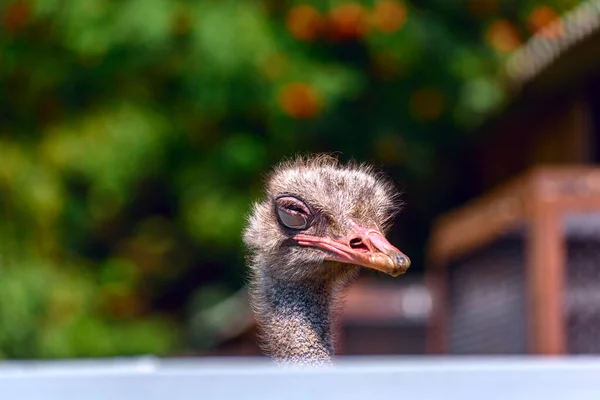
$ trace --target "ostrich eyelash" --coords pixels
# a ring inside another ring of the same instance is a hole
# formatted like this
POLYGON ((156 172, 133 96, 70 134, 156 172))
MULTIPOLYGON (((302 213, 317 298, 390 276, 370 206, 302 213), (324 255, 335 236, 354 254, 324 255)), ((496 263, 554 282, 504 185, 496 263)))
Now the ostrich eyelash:
POLYGON ((281 194, 274 199, 275 206, 283 208, 287 210, 299 212, 308 215, 312 215, 313 211, 304 200, 299 197, 295 195, 287 194, 281 194))

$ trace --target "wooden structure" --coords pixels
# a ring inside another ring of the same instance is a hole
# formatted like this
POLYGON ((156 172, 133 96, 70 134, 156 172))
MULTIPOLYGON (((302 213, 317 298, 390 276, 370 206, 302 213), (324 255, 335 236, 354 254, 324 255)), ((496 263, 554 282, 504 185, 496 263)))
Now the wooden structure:
POLYGON ((590 0, 579 5, 513 53, 506 65, 506 79, 513 96, 506 108, 485 123, 478 138, 458 159, 463 160, 459 196, 465 205, 442 216, 433 226, 428 252, 427 280, 432 292, 434 305, 428 332, 428 353, 530 353, 539 354, 600 353, 600 204, 600 169, 593 166, 600 162, 600 0, 590 0))
POLYGON ((600 353, 600 168, 587 167, 555 168, 537 168, 456 210, 442 217, 434 228, 430 244, 428 280, 435 299, 428 334, 428 352, 433 353, 533 353, 541 354, 600 353))

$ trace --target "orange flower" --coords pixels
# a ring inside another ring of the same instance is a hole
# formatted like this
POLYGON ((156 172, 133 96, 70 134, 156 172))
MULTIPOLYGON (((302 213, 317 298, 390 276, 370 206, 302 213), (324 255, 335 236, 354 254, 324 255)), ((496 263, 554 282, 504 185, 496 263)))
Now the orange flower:
POLYGON ((13 33, 19 30, 24 27, 27 23, 29 19, 30 15, 30 8, 28 4, 24 1, 18 1, 11 4, 5 8, 2 14, 2 23, 4 30, 8 33, 13 33))
POLYGON ((411 114, 416 118, 422 120, 433 120, 439 118, 442 114, 445 108, 445 96, 440 90, 430 87, 426 87, 413 93, 410 98, 410 104, 411 114))
POLYGON ((405 24, 407 16, 407 11, 404 4, 395 0, 381 0, 376 3, 371 16, 371 21, 374 27, 380 31, 386 33, 393 33, 401 29, 405 24))
POLYGON ((563 31, 563 26, 558 14, 555 10, 548 6, 541 6, 534 9, 529 16, 528 23, 530 30, 534 33, 549 37, 558 37, 562 35, 563 31))
POLYGON ((344 3, 331 10, 329 17, 329 22, 330 32, 333 39, 355 39, 363 37, 368 32, 368 12, 361 4, 353 2, 347 2, 349 3, 344 3))
POLYGON ((317 10, 310 6, 306 5, 303 5, 292 8, 287 14, 286 23, 288 29, 293 36, 300 40, 311 41, 317 38, 321 31, 322 23, 322 16, 317 10))
POLYGON ((517 48, 521 43, 521 39, 516 27, 510 21, 502 19, 504 20, 499 20, 490 25, 486 33, 487 41, 497 50, 503 52, 509 52, 517 48))
POLYGON ((279 104, 282 110, 291 117, 301 119, 307 119, 316 117, 321 112, 321 103, 318 95, 314 89, 309 85, 305 83, 293 83, 286 86, 279 95, 279 104))

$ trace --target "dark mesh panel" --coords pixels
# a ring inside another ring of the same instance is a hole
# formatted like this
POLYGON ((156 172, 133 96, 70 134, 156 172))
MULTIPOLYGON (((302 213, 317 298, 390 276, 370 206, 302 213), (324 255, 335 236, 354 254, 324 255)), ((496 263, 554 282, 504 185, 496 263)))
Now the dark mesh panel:
POLYGON ((514 354, 525 353, 526 349, 524 260, 523 259, 523 239, 510 237, 500 240, 450 265, 449 295, 450 301, 449 332, 450 338, 449 345, 450 353, 459 354, 514 354))
POLYGON ((566 219, 567 257, 565 295, 565 307, 567 351, 574 354, 591 353, 600 353, 600 221, 599 214, 588 214, 584 215, 571 215, 566 219))

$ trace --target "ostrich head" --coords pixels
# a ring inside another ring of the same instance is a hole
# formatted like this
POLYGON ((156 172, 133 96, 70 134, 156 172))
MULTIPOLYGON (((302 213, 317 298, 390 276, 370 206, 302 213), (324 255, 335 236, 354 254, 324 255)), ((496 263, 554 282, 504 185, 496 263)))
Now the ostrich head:
POLYGON ((252 250, 255 259, 253 265, 271 277, 289 281, 309 281, 317 279, 335 280, 361 267, 377 270, 393 276, 400 275, 408 269, 410 262, 406 256, 386 240, 384 235, 399 207, 396 193, 391 183, 365 165, 353 165, 341 166, 334 157, 319 156, 312 158, 301 158, 280 164, 267 180, 266 197, 262 202, 255 204, 244 238, 246 245, 252 250))
POLYGON ((361 268, 377 270, 393 276, 404 273, 410 265, 409 258, 387 241, 384 235, 399 206, 392 184, 368 166, 354 164, 342 165, 331 156, 317 156, 297 159, 279 164, 267 179, 265 198, 254 205, 244 236, 244 241, 250 250, 251 288, 254 308, 259 323, 263 328, 264 350, 276 358, 299 361, 306 360, 328 360, 333 353, 331 304, 337 294, 361 268))

